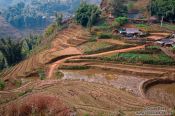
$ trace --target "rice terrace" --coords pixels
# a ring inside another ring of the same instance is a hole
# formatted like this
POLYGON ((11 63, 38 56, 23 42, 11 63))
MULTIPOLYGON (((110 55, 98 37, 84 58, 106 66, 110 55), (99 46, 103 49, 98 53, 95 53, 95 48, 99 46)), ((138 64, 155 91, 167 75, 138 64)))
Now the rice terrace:
MULTIPOLYGON (((41 35, 31 35, 25 38, 12 40, 8 38, 0 39, 0 116, 156 116, 175 116, 175 19, 175 10, 168 15, 170 7, 175 8, 175 0, 170 0, 166 1, 158 0, 103 0, 78 1, 79 4, 74 10, 70 10, 76 14, 69 16, 65 16, 59 12, 55 14, 54 19, 46 28, 41 35), (159 12, 164 9, 161 13, 155 13, 156 8, 159 12), (168 8, 163 7, 165 3, 168 8), (164 15, 164 11, 167 10, 164 15)), ((45 8, 47 4, 51 5, 55 8, 54 4, 64 5, 58 8, 67 8, 65 4, 71 4, 70 0, 61 0, 58 2, 50 1, 45 1, 45 8)), ((29 6, 33 4, 41 5, 40 1, 30 2, 23 5, 19 2, 17 7, 25 7, 28 3, 29 6)), ((46 7, 50 9, 46 13, 50 15, 51 10, 51 6, 46 7)), ((2 16, 7 13, 2 11, 2 16)), ((72 0, 74 6, 76 0, 72 0)), ((40 14, 44 15, 40 10, 40 14)), ((70 12, 69 8, 67 12, 70 12)))

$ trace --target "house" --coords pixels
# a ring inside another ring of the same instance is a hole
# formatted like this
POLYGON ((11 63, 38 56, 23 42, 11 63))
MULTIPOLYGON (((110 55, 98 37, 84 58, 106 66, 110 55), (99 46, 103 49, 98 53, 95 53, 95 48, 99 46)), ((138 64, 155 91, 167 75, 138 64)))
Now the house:
POLYGON ((149 23, 157 23, 158 22, 158 18, 156 16, 152 16, 148 18, 149 23))
POLYGON ((139 30, 140 29, 134 28, 124 28, 126 29, 122 29, 118 32, 121 34, 126 36, 130 35, 131 36, 142 35, 144 33, 139 30))
POLYGON ((171 39, 164 39, 160 41, 156 41, 156 44, 167 47, 171 47, 175 45, 175 38, 171 39))

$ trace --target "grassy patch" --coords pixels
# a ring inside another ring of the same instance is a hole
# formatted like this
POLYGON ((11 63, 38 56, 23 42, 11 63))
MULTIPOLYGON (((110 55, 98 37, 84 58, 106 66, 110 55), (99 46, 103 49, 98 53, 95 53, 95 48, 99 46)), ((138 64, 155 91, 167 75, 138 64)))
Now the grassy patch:
POLYGON ((16 87, 20 87, 22 85, 22 81, 20 80, 15 80, 14 83, 16 87))
POLYGON ((46 77, 45 73, 43 69, 38 69, 38 72, 37 70, 40 80, 44 80, 46 77))
POLYGON ((175 25, 173 24, 164 23, 163 26, 164 27, 170 30, 173 30, 174 31, 175 29, 175 25))
POLYGON ((173 45, 172 50, 175 54, 175 46, 174 47, 173 45))
POLYGON ((136 24, 136 27, 139 28, 145 28, 145 29, 149 28, 149 25, 145 24, 136 24))
POLYGON ((32 92, 32 89, 27 89, 27 90, 18 94, 19 98, 21 96, 27 95, 25 94, 30 93, 32 92))
POLYGON ((102 33, 98 35, 98 38, 101 39, 108 39, 112 38, 112 34, 110 33, 102 33))
POLYGON ((112 39, 117 40, 121 40, 122 39, 121 35, 114 35, 113 34, 112 39))
POLYGON ((126 48, 133 47, 133 45, 114 45, 107 42, 89 42, 87 43, 86 43, 81 46, 80 47, 81 50, 86 54, 93 54, 100 53, 108 51, 122 49, 126 48))
POLYGON ((0 90, 3 90, 5 87, 5 82, 2 80, 0 80, 0 90))
POLYGON ((89 37, 89 42, 96 42, 97 40, 97 36, 93 35, 90 39, 89 37))
POLYGON ((58 71, 56 73, 56 77, 57 79, 61 79, 64 75, 62 72, 58 71))
POLYGON ((154 47, 146 48, 145 50, 131 51, 133 52, 121 53, 117 54, 107 57, 100 58, 103 60, 108 61, 114 61, 122 63, 141 64, 146 64, 163 65, 175 65, 175 61, 171 58, 163 53, 160 49, 153 46, 154 47))
POLYGON ((103 49, 108 48, 113 46, 113 45, 106 42, 90 42, 86 43, 81 46, 80 45, 80 49, 82 49, 83 50, 85 54, 91 54, 103 49))
POLYGON ((64 65, 62 66, 58 69, 71 70, 85 70, 91 68, 88 66, 66 66, 64 65))

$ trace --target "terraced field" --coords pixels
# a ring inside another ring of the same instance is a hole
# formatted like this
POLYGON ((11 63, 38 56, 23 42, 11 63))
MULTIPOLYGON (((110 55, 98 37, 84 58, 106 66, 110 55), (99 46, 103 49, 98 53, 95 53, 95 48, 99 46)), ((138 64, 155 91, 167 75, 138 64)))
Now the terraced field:
POLYGON ((18 64, 10 69, 3 72, 2 76, 4 80, 9 80, 7 79, 14 78, 25 77, 35 72, 36 72, 36 70, 40 68, 44 68, 44 65, 50 62, 55 59, 57 59, 68 56, 80 54, 77 49, 71 48, 71 46, 76 46, 85 42, 86 42, 89 36, 89 33, 81 29, 81 27, 77 26, 78 27, 73 26, 59 33, 55 40, 52 43, 52 48, 39 53, 39 54, 34 55, 18 64), (82 31, 79 31, 80 30, 82 31))
MULTIPOLYGON (((60 31, 56 37, 51 43, 51 48, 41 52, 4 71, 1 75, 2 79, 6 82, 7 86, 4 91, 0 91, 0 115, 15 111, 19 114, 24 113, 23 111, 28 110, 28 115, 31 115, 32 111, 34 110, 36 114, 41 115, 43 113, 46 115, 50 115, 49 113, 68 116, 77 114, 79 116, 87 115, 98 116, 121 115, 125 114, 127 116, 135 116, 136 111, 142 111, 145 107, 152 106, 161 106, 169 109, 173 109, 166 103, 155 100, 155 97, 151 98, 145 95, 150 93, 144 93, 144 83, 153 79, 168 79, 172 81, 175 79, 175 66, 170 66, 138 65, 133 65, 119 64, 113 61, 105 61, 100 58, 122 53, 126 53, 131 51, 144 50, 146 45, 134 45, 128 46, 125 42, 117 40, 106 40, 93 42, 89 42, 90 34, 88 31, 79 26, 73 25, 61 31, 60 31), (13 88, 8 87, 9 83, 13 83, 17 80, 23 81, 20 87, 13 88), (45 78, 40 80, 38 71, 41 68, 45 74, 45 78), (118 46, 114 49, 104 49, 112 46, 118 46), (48 103, 46 99, 54 100, 54 102, 48 103), (53 109, 60 112, 61 114, 53 112, 53 109), (31 103, 22 104, 26 101, 31 101, 31 103), (33 97, 37 100, 36 104, 33 100, 33 97), (53 108, 53 103, 58 104, 53 108), (59 73, 63 77, 57 77, 59 73), (37 108, 33 110, 33 105, 37 108), (92 53, 86 54, 87 51, 92 53)), ((152 89, 148 92, 152 93, 152 89)), ((153 89, 153 91, 157 89, 153 89)))

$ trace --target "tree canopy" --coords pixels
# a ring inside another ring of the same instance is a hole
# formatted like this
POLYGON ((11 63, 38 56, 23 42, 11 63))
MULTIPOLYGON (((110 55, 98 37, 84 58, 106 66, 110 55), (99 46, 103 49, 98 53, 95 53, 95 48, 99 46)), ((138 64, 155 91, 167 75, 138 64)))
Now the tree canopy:
POLYGON ((95 24, 96 22, 100 17, 101 12, 99 8, 95 5, 92 4, 82 3, 76 12, 76 14, 75 18, 77 22, 78 23, 84 26, 89 26, 95 24))
POLYGON ((151 0, 148 6, 148 8, 151 13, 151 15, 155 15, 159 17, 159 18, 164 17, 165 19, 169 21, 173 21, 174 20, 175 22, 175 0, 151 0))
POLYGON ((109 0, 109 7, 110 5, 109 9, 112 14, 117 17, 120 16, 125 16, 126 15, 128 10, 127 11, 127 7, 128 6, 124 5, 124 0, 109 0))

